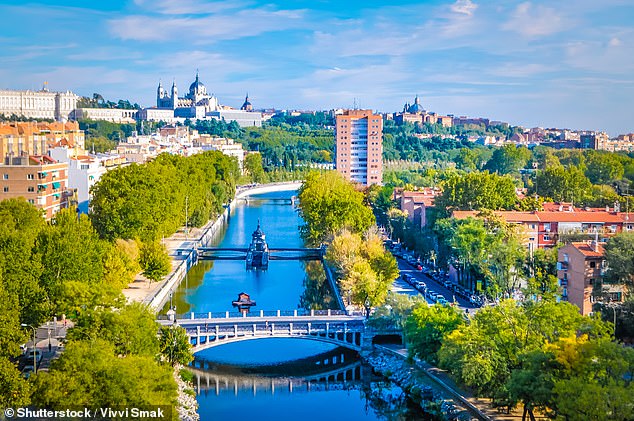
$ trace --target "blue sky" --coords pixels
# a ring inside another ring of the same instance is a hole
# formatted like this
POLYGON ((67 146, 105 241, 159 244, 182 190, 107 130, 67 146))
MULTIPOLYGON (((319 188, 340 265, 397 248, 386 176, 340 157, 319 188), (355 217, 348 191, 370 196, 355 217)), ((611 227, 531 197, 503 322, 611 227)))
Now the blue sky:
POLYGON ((51 90, 71 90, 88 97, 95 91, 110 99, 126 98, 145 106, 154 105, 158 80, 169 86, 174 78, 182 95, 199 69, 201 79, 223 104, 239 107, 247 91, 255 107, 326 109, 352 106, 356 97, 359 106, 380 111, 398 111, 418 93, 426 110, 447 114, 488 117, 526 126, 559 127, 608 131, 612 135, 634 131, 634 3, 630 0, 575 0, 522 2, 507 0, 402 1, 256 0, 180 0, 34 1, 0 1, 3 24, 0 30, 0 88, 40 88, 46 80, 51 90))

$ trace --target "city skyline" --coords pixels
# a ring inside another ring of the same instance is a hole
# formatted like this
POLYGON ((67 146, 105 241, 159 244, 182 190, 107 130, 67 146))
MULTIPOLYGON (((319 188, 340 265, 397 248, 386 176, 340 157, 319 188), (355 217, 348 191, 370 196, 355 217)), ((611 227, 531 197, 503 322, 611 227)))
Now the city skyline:
POLYGON ((633 131, 632 102, 634 91, 634 6, 623 0, 609 0, 599 3, 586 0, 565 3, 467 0, 447 1, 401 1, 397 7, 378 1, 336 3, 332 1, 244 1, 148 0, 93 2, 42 0, 24 5, 0 1, 6 24, 2 35, 2 88, 39 89, 46 80, 50 90, 71 90, 86 97, 97 91, 109 100, 127 99, 145 106, 154 106, 158 80, 169 86, 174 78, 182 93, 200 70, 200 79, 223 104, 240 107, 247 91, 255 108, 310 109, 350 108, 354 104, 382 112, 398 111, 418 93, 426 110, 449 114, 487 117, 527 127, 538 126, 607 131, 612 136, 633 131))

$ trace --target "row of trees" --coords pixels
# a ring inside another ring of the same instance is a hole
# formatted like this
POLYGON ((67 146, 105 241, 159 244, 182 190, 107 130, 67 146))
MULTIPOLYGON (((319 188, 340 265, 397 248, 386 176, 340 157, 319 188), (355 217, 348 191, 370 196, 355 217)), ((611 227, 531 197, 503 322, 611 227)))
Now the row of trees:
POLYGON ((632 396, 634 385, 630 377, 634 369, 634 350, 611 341, 612 327, 608 324, 579 314, 576 307, 568 303, 559 303, 549 300, 521 303, 506 299, 497 306, 483 308, 468 320, 453 307, 436 305, 431 307, 424 303, 417 304, 404 324, 411 355, 438 364, 455 375, 460 382, 475 389, 479 395, 491 398, 496 405, 514 407, 520 404, 524 406, 524 417, 535 419, 534 409, 549 417, 571 420, 604 419, 629 419, 634 410, 632 396))
MULTIPOLYGON (((57 214, 54 223, 46 223, 37 209, 22 199, 0 201, 0 299, 5 305, 0 317, 0 383, 4 392, 0 395, 0 407, 23 406, 30 404, 61 408, 86 402, 114 405, 122 402, 152 404, 173 402, 175 387, 170 370, 162 369, 157 362, 160 354, 154 345, 159 329, 152 312, 139 306, 125 307, 121 292, 140 270, 162 276, 170 267, 161 267, 154 259, 164 262, 165 251, 159 243, 139 244, 134 240, 108 240, 100 238, 86 215, 77 215, 74 209, 63 209, 57 214), (14 360, 20 353, 19 344, 26 342, 30 333, 23 326, 38 326, 55 315, 60 319, 65 315, 77 322, 77 330, 69 330, 67 350, 51 367, 50 374, 41 373, 26 382, 18 371, 14 360)), ((173 351, 171 355, 183 355, 173 351)))
POLYGON ((91 218, 96 230, 102 237, 110 239, 121 238, 127 239, 138 238, 145 241, 158 239, 173 234, 181 225, 202 226, 210 219, 222 212, 224 206, 234 195, 236 181, 239 175, 239 169, 235 160, 217 151, 211 151, 189 157, 184 157, 162 154, 153 161, 143 165, 134 164, 107 172, 92 189, 91 218))
POLYGON ((301 229, 302 236, 308 244, 314 245, 326 242, 329 244, 326 259, 329 265, 334 268, 339 282, 340 289, 349 303, 365 307, 368 314, 370 307, 381 305, 385 300, 390 286, 399 273, 396 261, 393 256, 384 249, 381 239, 377 232, 371 229, 375 223, 374 215, 365 202, 364 194, 358 191, 336 171, 321 173, 310 173, 299 192, 300 212, 305 222, 301 229))

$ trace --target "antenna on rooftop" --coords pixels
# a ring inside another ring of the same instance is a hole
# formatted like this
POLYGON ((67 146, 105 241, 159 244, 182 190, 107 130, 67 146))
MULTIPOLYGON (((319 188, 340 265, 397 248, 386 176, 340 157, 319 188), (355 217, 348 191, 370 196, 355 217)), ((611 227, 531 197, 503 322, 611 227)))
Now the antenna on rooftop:
POLYGON ((356 96, 353 100, 353 108, 354 110, 358 110, 359 108, 357 99, 356 96))

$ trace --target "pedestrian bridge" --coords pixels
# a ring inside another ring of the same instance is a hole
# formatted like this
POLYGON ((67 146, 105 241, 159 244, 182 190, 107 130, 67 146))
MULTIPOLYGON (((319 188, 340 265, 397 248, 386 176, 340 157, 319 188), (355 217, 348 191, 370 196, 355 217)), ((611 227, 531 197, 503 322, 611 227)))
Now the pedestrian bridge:
POLYGON ((175 325, 183 327, 189 336, 194 353, 225 344, 250 340, 270 338, 291 338, 315 340, 359 351, 364 347, 365 317, 355 315, 347 315, 345 311, 335 310, 300 310, 284 311, 279 310, 271 312, 262 311, 249 314, 232 312, 218 313, 192 313, 172 317, 160 316, 158 322, 164 326, 175 325))
MULTIPOLYGON (((269 248, 269 260, 322 260, 326 250, 324 246, 317 248, 269 248)), ((199 247, 194 250, 197 260, 245 260, 247 254, 248 248, 244 247, 231 247, 227 248, 215 247, 199 247)), ((189 253, 190 249, 176 249, 177 255, 184 253, 189 253)))

